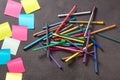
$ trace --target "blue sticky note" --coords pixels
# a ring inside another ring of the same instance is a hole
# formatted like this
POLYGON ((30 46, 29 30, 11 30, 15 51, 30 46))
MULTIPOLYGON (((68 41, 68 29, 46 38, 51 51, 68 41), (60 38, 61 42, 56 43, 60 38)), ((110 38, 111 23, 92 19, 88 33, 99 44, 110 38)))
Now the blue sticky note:
POLYGON ((27 26, 29 30, 30 29, 34 29, 34 14, 19 14, 19 25, 23 26, 27 26))
POLYGON ((10 49, 0 49, 0 65, 6 64, 10 59, 11 61, 10 49))

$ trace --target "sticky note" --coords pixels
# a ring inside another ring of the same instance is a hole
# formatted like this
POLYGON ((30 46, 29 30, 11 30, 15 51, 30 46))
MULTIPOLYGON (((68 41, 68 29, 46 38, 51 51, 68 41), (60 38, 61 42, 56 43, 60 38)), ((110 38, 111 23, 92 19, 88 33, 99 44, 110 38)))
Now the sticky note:
POLYGON ((0 65, 5 64, 10 60, 11 60, 10 49, 0 49, 0 65))
POLYGON ((22 59, 23 58, 19 57, 17 58, 16 58, 7 62, 7 65, 9 72, 13 72, 18 73, 25 72, 25 70, 22 59))
POLYGON ((30 29, 34 29, 34 14, 20 14, 19 17, 19 25, 23 26, 27 26, 29 30, 30 29))
POLYGON ((0 24, 0 40, 2 40, 7 36, 8 37, 12 36, 12 34, 9 23, 7 22, 3 22, 5 23, 0 24))
POLYGON ((4 13, 6 15, 18 18, 18 17, 21 12, 22 8, 22 4, 13 0, 8 0, 7 3, 4 13))
POLYGON ((24 11, 28 14, 40 9, 40 6, 37 0, 21 0, 21 3, 24 9, 24 11))
POLYGON ((5 80, 22 80, 22 73, 12 73, 8 72, 7 71, 5 80))
POLYGON ((27 35, 28 31, 27 26, 22 26, 16 25, 12 25, 12 38, 19 40, 26 41, 27 39, 27 35))
POLYGON ((3 43, 1 48, 3 49, 10 48, 11 52, 12 55, 16 55, 20 42, 19 40, 14 39, 7 37, 6 37, 3 43))

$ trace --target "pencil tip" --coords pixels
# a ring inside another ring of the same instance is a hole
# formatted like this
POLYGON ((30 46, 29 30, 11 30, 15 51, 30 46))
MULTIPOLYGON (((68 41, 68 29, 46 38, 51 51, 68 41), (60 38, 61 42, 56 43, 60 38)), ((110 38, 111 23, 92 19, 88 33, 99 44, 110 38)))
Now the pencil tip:
POLYGON ((95 71, 96 75, 100 75, 98 74, 100 73, 96 72, 95 71))
POLYGON ((105 51, 101 48, 99 49, 103 52, 105 51))
POLYGON ((26 49, 22 49, 25 51, 26 51, 26 49))
POLYGON ((62 62, 65 62, 63 61, 65 60, 61 59, 62 62))
POLYGON ((63 71, 63 69, 64 68, 60 67, 60 70, 63 71))

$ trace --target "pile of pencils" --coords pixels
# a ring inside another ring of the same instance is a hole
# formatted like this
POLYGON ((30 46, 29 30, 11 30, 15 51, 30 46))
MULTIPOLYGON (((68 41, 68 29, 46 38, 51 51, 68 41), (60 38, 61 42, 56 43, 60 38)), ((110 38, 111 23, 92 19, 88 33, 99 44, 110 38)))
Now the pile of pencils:
POLYGON ((62 67, 56 60, 50 52, 50 51, 59 50, 65 50, 69 51, 74 52, 72 55, 65 57, 62 58, 62 61, 67 62, 71 61, 74 58, 78 57, 82 57, 83 61, 83 63, 86 63, 89 56, 93 58, 94 60, 94 65, 95 73, 98 73, 98 66, 97 55, 96 51, 98 47, 100 49, 102 50, 101 46, 98 44, 94 37, 95 34, 99 34, 98 35, 103 37, 117 42, 120 43, 120 40, 115 39, 109 36, 105 35, 99 32, 101 32, 110 29, 114 28, 117 26, 114 24, 111 25, 94 31, 92 28, 92 25, 96 24, 98 25, 102 25, 105 23, 102 21, 94 21, 93 19, 96 11, 96 7, 94 6, 91 11, 79 12, 74 13, 76 9, 76 5, 75 4, 68 14, 61 14, 57 16, 59 17, 63 17, 64 19, 64 20, 50 25, 46 24, 47 25, 43 27, 42 26, 43 30, 32 35, 35 37, 39 37, 38 39, 32 42, 24 47, 24 50, 26 50, 35 45, 35 44, 39 44, 39 46, 31 50, 35 52, 41 49, 44 49, 47 55, 47 57, 51 59, 58 67, 58 68, 62 69, 62 67), (75 16, 82 15, 86 14, 90 15, 89 20, 87 21, 82 21, 76 20, 75 16))

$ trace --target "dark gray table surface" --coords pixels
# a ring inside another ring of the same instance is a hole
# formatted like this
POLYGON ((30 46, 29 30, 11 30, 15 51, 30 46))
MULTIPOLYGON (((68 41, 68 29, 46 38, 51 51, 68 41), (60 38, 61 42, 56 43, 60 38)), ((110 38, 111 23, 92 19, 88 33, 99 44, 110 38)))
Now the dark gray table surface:
MULTIPOLYGON (((116 24, 118 28, 113 29, 103 32, 102 33, 106 34, 115 38, 120 39, 120 25, 119 27, 120 21, 120 4, 119 6, 120 0, 38 0, 39 3, 41 7, 42 8, 38 11, 34 12, 35 16, 35 30, 29 30, 28 33, 28 39, 27 41, 23 41, 21 42, 16 56, 12 56, 12 59, 19 57, 19 56, 22 57, 26 71, 27 72, 23 73, 23 80, 120 80, 120 43, 117 43, 100 37, 96 35, 96 39, 100 45, 101 45, 104 50, 104 52, 98 49, 97 51, 99 64, 99 75, 96 75, 94 72, 94 65, 93 60, 94 59, 90 58, 88 63, 86 67, 82 62, 82 59, 77 59, 73 62, 69 63, 65 63, 61 61, 61 58, 66 56, 70 55, 69 52, 65 51, 58 51, 52 52, 57 61, 62 65, 64 70, 63 71, 59 70, 53 62, 49 61, 49 59, 45 57, 47 56, 42 56, 43 52, 42 50, 35 52, 36 53, 31 52, 31 49, 27 51, 23 51, 23 47, 27 44, 37 39, 32 36, 32 34, 38 31, 42 30, 42 26, 48 23, 48 24, 63 20, 63 18, 58 18, 57 15, 61 13, 68 13, 69 11, 73 6, 73 5, 77 5, 77 11, 84 11, 91 10, 93 6, 96 6, 97 8, 97 14, 95 20, 101 20, 105 21, 105 25, 94 25, 94 30, 107 26, 111 25, 112 24, 116 24)), ((7 0, 0 0, 0 23, 7 21, 11 24, 10 25, 14 24, 18 24, 18 20, 19 19, 8 16, 6 16, 4 15, 4 11, 6 4, 7 0)), ((6 65, 0 65, 0 80, 5 80, 6 72, 8 72, 7 67, 6 65)), ((78 20, 87 20, 89 19, 89 15, 85 15, 87 16, 77 16, 78 20)), ((0 41, 0 48, 3 42, 4 41, 0 41)), ((24 10, 22 10, 22 13, 24 13, 24 10)), ((34 46, 35 47, 38 45, 34 46)))

